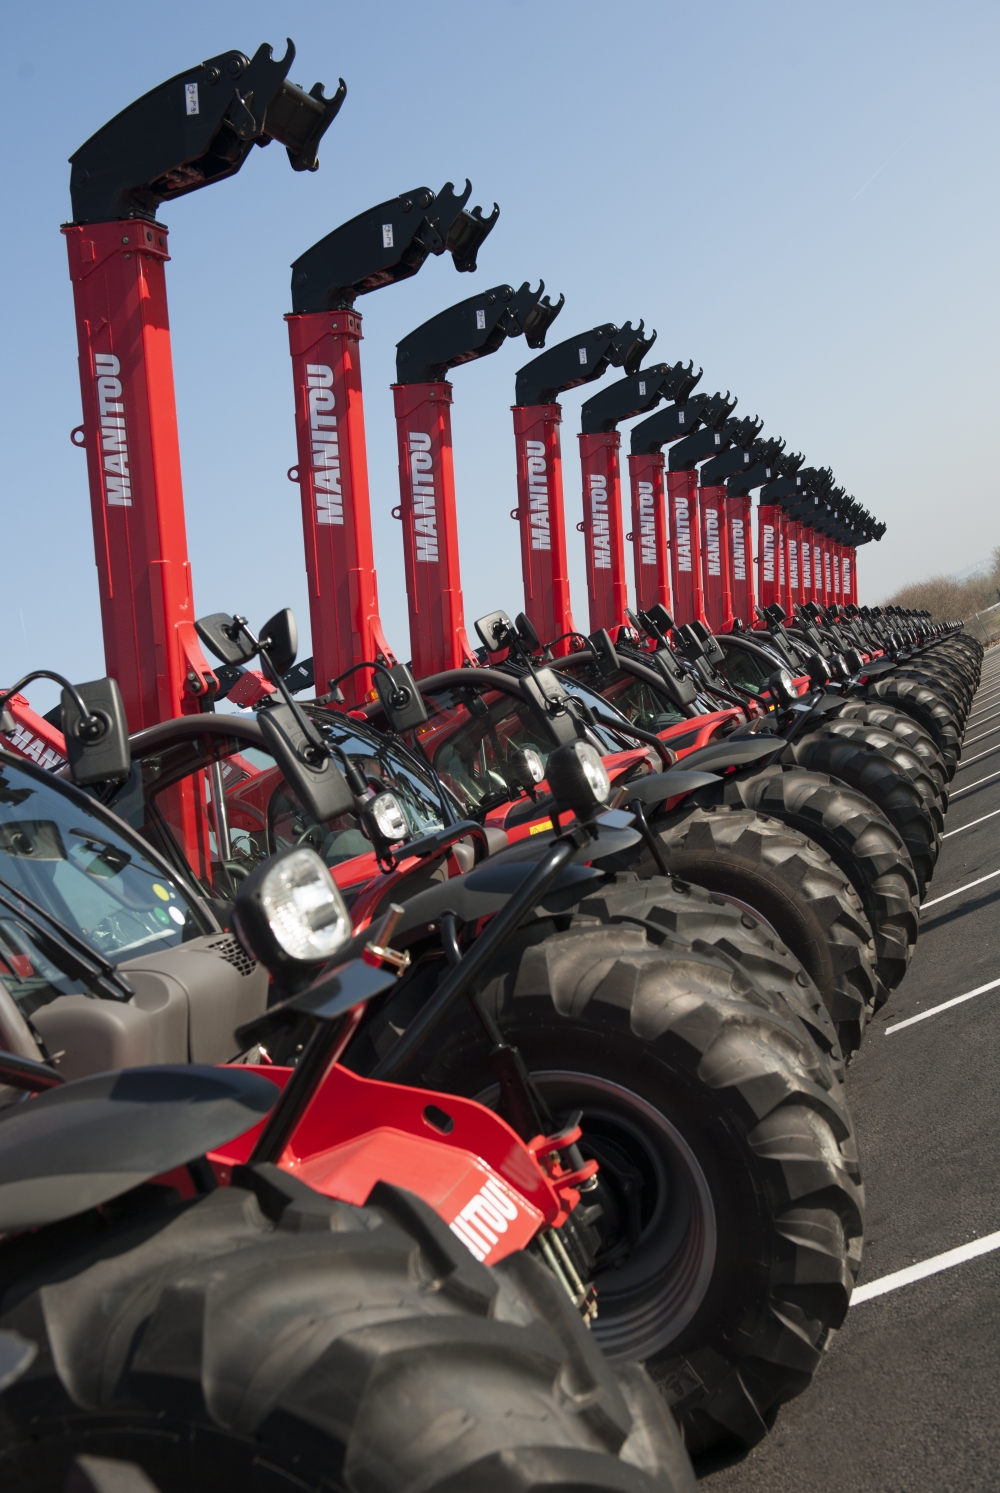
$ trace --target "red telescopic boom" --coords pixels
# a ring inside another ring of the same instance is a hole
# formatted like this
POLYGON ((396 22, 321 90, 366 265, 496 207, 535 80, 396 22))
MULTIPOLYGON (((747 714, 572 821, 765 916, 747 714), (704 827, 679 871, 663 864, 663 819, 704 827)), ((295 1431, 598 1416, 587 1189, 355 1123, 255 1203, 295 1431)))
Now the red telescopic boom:
POLYGON ((131 731, 171 717, 199 711, 214 695, 218 684, 197 640, 187 547, 164 269, 167 259, 167 229, 155 217, 161 204, 237 172, 254 144, 284 143, 295 170, 316 170, 318 143, 339 109, 346 91, 343 81, 331 100, 317 83, 309 95, 285 80, 296 51, 289 41, 285 56, 277 62, 266 44, 250 59, 238 50, 219 55, 163 83, 125 109, 88 140, 71 158, 72 224, 65 227, 77 321, 83 424, 73 434, 77 444, 86 447, 107 671, 119 682, 131 731))

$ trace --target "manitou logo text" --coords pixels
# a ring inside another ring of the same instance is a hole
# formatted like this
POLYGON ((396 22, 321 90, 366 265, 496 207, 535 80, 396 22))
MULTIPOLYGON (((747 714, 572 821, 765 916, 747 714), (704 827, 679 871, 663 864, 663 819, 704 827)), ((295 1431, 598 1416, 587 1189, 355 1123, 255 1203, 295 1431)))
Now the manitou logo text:
POLYGON ((775 533, 773 525, 765 524, 762 527, 762 554, 761 558, 762 580, 773 583, 775 576, 775 533))
POLYGON ((676 559, 676 568, 678 572, 688 572, 692 570, 689 505, 687 497, 678 495, 673 499, 673 534, 676 559))
POLYGON ((851 587, 851 560, 848 555, 844 555, 842 561, 842 580, 843 594, 846 599, 850 600, 852 594, 851 587))
POLYGON ((106 502, 108 506, 132 506, 131 481, 124 405, 121 401, 122 385, 117 376, 120 372, 120 362, 116 356, 108 354, 95 354, 96 391, 101 429, 102 465, 106 502))
POLYGON ((812 547, 810 542, 803 540, 800 546, 800 552, 802 583, 803 591, 808 595, 812 587, 812 574, 811 561, 812 547))
POLYGON ((788 559, 790 586, 793 591, 797 592, 799 583, 798 545, 796 539, 788 538, 788 559))
POLYGON ((832 557, 834 588, 835 595, 841 595, 840 572, 839 558, 835 552, 832 557))
POLYGON ((496 1180, 490 1178, 450 1224, 451 1229, 479 1261, 485 1260, 519 1214, 516 1202, 496 1180))
POLYGON ((549 551, 551 546, 549 495, 544 442, 528 440, 526 444, 526 453, 529 508, 529 519, 532 550, 549 551))
POLYGON ((22 724, 17 724, 13 733, 5 738, 5 742, 12 748, 33 761, 43 769, 57 771, 65 765, 65 758, 52 748, 47 746, 43 740, 22 724))
POLYGON ((731 525, 731 538, 733 573, 734 579, 742 581, 746 580, 746 557, 745 526, 743 518, 733 518, 731 525))
POLYGON ((639 538, 640 536, 640 563, 644 565, 657 565, 657 551, 655 527, 655 505, 653 484, 648 481, 638 481, 639 538))
POLYGON ((408 438, 416 560, 420 563, 437 562, 439 558, 436 505, 430 434, 409 431, 408 438))
POLYGON ((825 587, 828 593, 832 591, 832 578, 831 555, 829 551, 823 550, 823 556, 825 587))
POLYGON ((786 579, 785 550, 785 541, 779 534, 778 551, 778 570, 779 586, 781 590, 784 590, 786 579))
POLYGON ((721 577, 721 554, 718 513, 716 509, 708 508, 704 510, 704 523, 706 566, 707 575, 713 577, 721 577))
POLYGON ((592 528, 592 553, 594 568, 611 568, 610 526, 608 512, 607 479, 604 474, 589 475, 592 528))
POLYGON ((332 370, 328 365, 306 365, 311 449, 311 466, 315 497, 317 526, 344 525, 343 499, 337 424, 332 370))

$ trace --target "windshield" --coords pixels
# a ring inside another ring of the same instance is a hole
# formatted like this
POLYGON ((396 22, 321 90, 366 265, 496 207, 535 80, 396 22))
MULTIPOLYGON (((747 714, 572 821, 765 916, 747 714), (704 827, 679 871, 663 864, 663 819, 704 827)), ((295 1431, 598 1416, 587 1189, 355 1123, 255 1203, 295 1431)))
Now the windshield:
POLYGON ((607 679, 592 685, 575 673, 559 669, 568 689, 586 699, 600 719, 606 719, 608 725, 620 729, 624 727, 621 717, 643 730, 657 734, 688 718, 669 699, 644 680, 625 670, 620 670, 607 679), (598 710, 598 700, 613 708, 615 714, 601 715, 598 710), (573 691, 572 685, 577 685, 578 689, 573 691))
MULTIPOLYGON (((412 734, 419 749, 426 751, 446 786, 454 793, 467 817, 478 817, 500 803, 519 798, 523 794, 510 770, 513 753, 529 748, 538 753, 544 765, 554 746, 527 702, 509 694, 470 686, 439 689, 423 696, 431 719, 412 734)), ((635 745, 602 723, 586 732, 589 738, 602 754, 618 753, 635 745)), ((567 692, 600 706, 609 723, 626 724, 601 698, 579 688, 576 681, 559 676, 567 692)))
MULTIPOLYGON (((373 849, 353 812, 318 823, 298 801, 272 757, 258 744, 237 735, 207 730, 190 733, 156 748, 136 748, 130 777, 106 796, 105 803, 159 849, 178 870, 191 876, 205 895, 213 900, 233 901, 242 880, 267 857, 296 844, 310 844, 332 870, 356 861, 358 877, 374 874, 373 849)), ((377 736, 325 712, 316 712, 317 723, 360 769, 376 792, 388 788, 396 795, 413 839, 442 826, 442 816, 435 794, 401 755, 377 736)))
POLYGON ((63 975, 43 934, 31 929, 32 910, 22 897, 45 911, 114 965, 146 951, 160 951, 211 930, 179 884, 89 806, 86 796, 46 774, 22 767, 5 756, 0 763, 0 978, 26 1014, 61 994, 80 993, 84 987, 63 975))
POLYGON ((728 644, 724 638, 719 640, 725 657, 717 666, 721 674, 731 683, 749 693, 756 695, 766 688, 767 680, 776 669, 785 666, 777 661, 769 664, 757 654, 738 645, 728 644))

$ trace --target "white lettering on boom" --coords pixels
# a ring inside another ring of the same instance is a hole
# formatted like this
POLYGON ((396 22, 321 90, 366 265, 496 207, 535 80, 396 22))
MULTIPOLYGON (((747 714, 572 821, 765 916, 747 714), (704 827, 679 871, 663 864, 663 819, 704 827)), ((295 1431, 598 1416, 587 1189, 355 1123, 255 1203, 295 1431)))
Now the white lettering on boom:
POLYGON ((673 533, 677 572, 692 572, 691 552, 689 504, 687 497, 675 495, 673 505, 673 533))
POLYGON ((655 504, 653 484, 649 481, 639 480, 638 486, 639 535, 640 543, 640 564, 656 566, 657 560, 657 547, 655 527, 655 504))
POLYGON ((719 528, 718 510, 711 508, 705 508, 704 514, 705 546, 706 550, 706 574, 711 577, 721 577, 721 552, 719 528))
POLYGON ((433 563, 439 560, 436 501, 430 434, 410 431, 407 436, 411 483, 412 505, 414 521, 415 558, 418 563, 433 563))
POLYGON ((743 518, 733 518, 731 524, 731 542, 734 579, 742 581, 746 580, 746 559, 745 526, 743 518))
POLYGON ((315 498, 317 526, 344 525, 344 520, 340 457, 334 394, 332 369, 327 365, 306 365, 311 449, 311 467, 315 498))
POLYGON ((608 511, 607 478, 602 474, 591 474, 589 478, 591 510, 591 537, 592 559, 595 568, 611 568, 610 525, 608 511))
POLYGON ((132 507, 131 479, 124 404, 122 400, 122 384, 117 375, 121 372, 119 358, 110 354, 94 354, 97 401, 100 423, 102 474, 107 506, 132 507))
POLYGON ((529 524, 532 550, 547 551, 551 549, 550 512, 547 468, 544 442, 528 440, 525 447, 529 506, 529 524))

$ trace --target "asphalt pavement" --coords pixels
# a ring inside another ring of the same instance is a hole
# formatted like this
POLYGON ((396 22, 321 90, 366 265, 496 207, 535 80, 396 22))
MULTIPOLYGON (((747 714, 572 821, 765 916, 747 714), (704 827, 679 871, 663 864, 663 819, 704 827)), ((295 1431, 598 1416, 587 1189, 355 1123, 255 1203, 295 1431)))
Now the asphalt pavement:
POLYGON ((913 1493, 1000 1489, 1000 1167, 1000 830, 1000 648, 987 654, 951 795, 943 846, 922 911, 921 933, 908 974, 870 1027, 847 1076, 867 1188, 867 1238, 856 1298, 809 1391, 782 1409, 769 1438, 738 1460, 699 1467, 704 1493, 913 1493))

